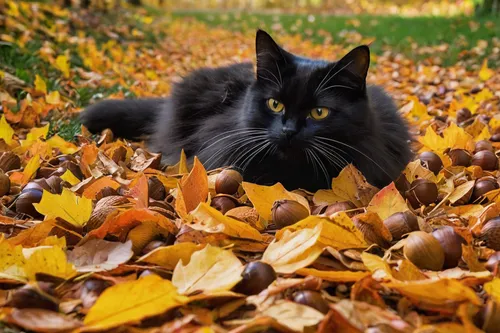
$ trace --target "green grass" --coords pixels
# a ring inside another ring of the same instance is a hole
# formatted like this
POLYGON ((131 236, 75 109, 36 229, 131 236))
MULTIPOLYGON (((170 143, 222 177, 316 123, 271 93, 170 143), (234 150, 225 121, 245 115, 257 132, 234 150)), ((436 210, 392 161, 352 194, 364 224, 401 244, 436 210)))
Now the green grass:
MULTIPOLYGON (((419 46, 436 46, 444 43, 449 44, 448 52, 440 53, 444 65, 452 65, 456 63, 462 50, 468 50, 477 45, 478 41, 485 40, 490 42, 485 54, 490 54, 492 47, 491 39, 500 36, 500 19, 493 17, 436 17, 432 16, 418 17, 376 16, 367 15, 351 16, 344 16, 292 14, 265 14, 225 13, 195 11, 185 12, 179 11, 174 13, 174 17, 191 17, 213 26, 219 26, 234 30, 239 30, 263 28, 272 31, 273 25, 281 24, 283 31, 294 33, 299 33, 316 42, 322 42, 324 38, 320 32, 322 30, 329 32, 334 43, 353 44, 352 41, 342 36, 343 31, 355 31, 367 38, 374 38, 375 42, 371 46, 372 51, 377 54, 390 50, 394 52, 402 53, 414 59, 424 59, 430 54, 418 54, 412 47, 413 42, 419 46)), ((498 56, 491 66, 500 66, 500 60, 498 56)))

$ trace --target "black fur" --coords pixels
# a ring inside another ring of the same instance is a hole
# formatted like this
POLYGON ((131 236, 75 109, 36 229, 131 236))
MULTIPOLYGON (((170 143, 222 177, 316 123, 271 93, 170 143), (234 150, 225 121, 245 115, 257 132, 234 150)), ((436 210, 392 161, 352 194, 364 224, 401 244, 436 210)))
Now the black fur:
POLYGON ((262 184, 282 183, 288 189, 302 188, 312 190, 329 187, 331 181, 347 163, 353 163, 374 186, 383 187, 396 178, 412 157, 408 142, 410 138, 406 124, 400 116, 391 98, 378 86, 366 86, 366 76, 369 65, 369 50, 367 46, 357 47, 336 63, 308 59, 293 55, 280 48, 267 33, 258 30, 256 40, 257 64, 256 79, 252 64, 246 63, 217 68, 205 68, 195 71, 174 86, 171 97, 165 99, 137 100, 108 100, 89 107, 81 116, 83 124, 93 133, 109 127, 118 137, 135 138, 143 134, 149 134, 149 144, 151 149, 162 153, 166 163, 174 164, 178 159, 182 148, 190 158, 198 156, 208 169, 229 165, 241 169, 245 180, 262 184), (308 116, 311 109, 324 106, 331 111, 325 119, 315 120, 308 116), (269 97, 284 103, 284 111, 278 113, 271 111, 267 104, 269 97))

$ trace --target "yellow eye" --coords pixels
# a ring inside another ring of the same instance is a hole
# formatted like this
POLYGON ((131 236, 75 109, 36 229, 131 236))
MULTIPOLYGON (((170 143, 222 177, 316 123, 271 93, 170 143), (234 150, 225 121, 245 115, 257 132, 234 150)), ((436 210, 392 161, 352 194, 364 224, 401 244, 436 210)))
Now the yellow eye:
POLYGON ((277 113, 283 111, 284 107, 284 105, 280 102, 272 98, 271 98, 267 100, 267 105, 272 111, 277 113))
POLYGON ((317 108, 313 108, 310 112, 310 117, 316 120, 321 120, 325 118, 329 115, 330 111, 328 108, 323 107, 319 107, 317 108))

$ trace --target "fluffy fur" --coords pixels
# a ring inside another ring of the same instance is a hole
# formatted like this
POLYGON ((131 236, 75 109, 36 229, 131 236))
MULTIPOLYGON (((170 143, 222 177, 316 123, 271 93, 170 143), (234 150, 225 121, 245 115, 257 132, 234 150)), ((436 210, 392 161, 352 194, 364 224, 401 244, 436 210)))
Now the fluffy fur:
POLYGON ((308 59, 294 55, 279 47, 267 33, 259 29, 256 37, 257 69, 255 73, 251 62, 216 68, 204 68, 194 71, 173 87, 172 95, 165 99, 107 100, 88 107, 81 115, 81 122, 93 133, 109 128, 118 136, 132 138, 147 134, 150 149, 162 153, 165 163, 176 163, 183 148, 189 158, 197 155, 207 168, 233 166, 241 171, 246 181, 269 185, 280 181, 287 189, 301 188, 313 191, 322 188, 328 188, 332 179, 349 163, 353 163, 374 186, 383 187, 396 178, 411 159, 408 129, 392 100, 379 86, 366 86, 366 77, 369 65, 369 50, 367 46, 358 46, 337 62, 308 59), (328 108, 330 112, 326 118, 317 121, 310 117, 311 110, 318 107, 328 108), (284 105, 283 112, 273 112, 267 102, 271 97, 284 105))

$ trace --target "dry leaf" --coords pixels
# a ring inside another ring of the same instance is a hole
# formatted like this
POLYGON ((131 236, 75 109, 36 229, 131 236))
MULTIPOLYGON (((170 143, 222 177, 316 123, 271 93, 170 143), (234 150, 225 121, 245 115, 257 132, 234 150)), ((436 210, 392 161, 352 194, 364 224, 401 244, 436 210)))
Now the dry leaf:
POLYGON ((46 216, 47 219, 54 218, 60 218, 76 226, 81 227, 89 220, 92 212, 92 201, 89 199, 77 196, 67 188, 63 188, 62 194, 59 195, 51 193, 45 190, 43 192, 42 199, 39 204, 34 204, 35 209, 40 213, 46 216))
POLYGON ((204 245, 187 242, 184 242, 164 247, 160 247, 152 251, 138 259, 138 262, 144 262, 160 266, 163 268, 170 270, 174 270, 175 267, 180 261, 185 264, 189 264, 191 257, 193 253, 203 249, 204 245))
POLYGON ((377 193, 372 199, 368 205, 367 210, 378 214, 379 217, 383 220, 396 213, 401 212, 408 210, 408 207, 405 200, 396 188, 393 182, 387 186, 377 193))
POLYGON ((80 246, 78 246, 68 253, 68 261, 75 265, 75 269, 79 272, 97 272, 111 270, 128 261, 133 255, 132 246, 132 242, 128 241, 124 243, 106 241, 101 239, 92 239, 80 246))
POLYGON ((293 302, 283 300, 277 302, 260 313, 261 315, 268 316, 276 320, 281 324, 295 331, 303 332, 305 327, 317 325, 324 317, 322 313, 311 307, 293 302))
POLYGON ((60 313, 43 309, 29 308, 24 309, 15 309, 6 317, 6 321, 19 326, 29 331, 48 333, 59 333, 68 332, 78 328, 82 325, 82 323, 70 317, 60 313))

